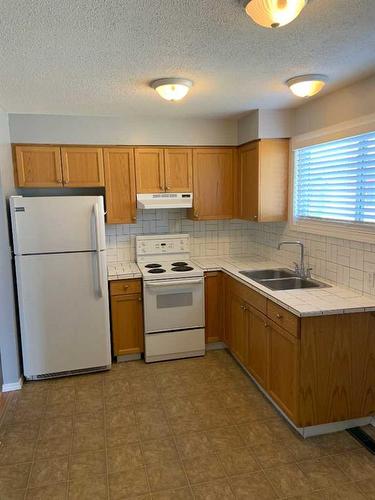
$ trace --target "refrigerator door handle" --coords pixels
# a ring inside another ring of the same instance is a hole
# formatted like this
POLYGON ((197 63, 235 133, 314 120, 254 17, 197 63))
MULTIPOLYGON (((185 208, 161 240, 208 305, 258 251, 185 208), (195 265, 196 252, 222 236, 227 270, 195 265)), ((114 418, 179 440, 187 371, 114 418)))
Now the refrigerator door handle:
POLYGON ((98 293, 99 297, 103 297, 103 277, 102 262, 100 250, 100 235, 99 212, 99 206, 97 202, 94 206, 95 225, 96 247, 96 251, 98 270, 98 293))

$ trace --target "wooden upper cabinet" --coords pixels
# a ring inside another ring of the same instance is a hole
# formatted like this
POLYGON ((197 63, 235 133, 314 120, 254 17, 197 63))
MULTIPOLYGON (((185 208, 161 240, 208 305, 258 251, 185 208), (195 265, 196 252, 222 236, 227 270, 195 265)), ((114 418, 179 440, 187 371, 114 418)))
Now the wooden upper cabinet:
POLYGON ((287 220, 288 188, 289 139, 263 139, 258 141, 239 147, 238 184, 237 189, 240 199, 238 216, 242 219, 264 222, 287 220))
POLYGON ((233 195, 234 161, 235 156, 233 148, 197 148, 193 150, 193 182, 194 188, 193 205, 193 209, 189 211, 189 217, 196 220, 225 219, 229 219, 233 217, 233 195))
POLYGON ((14 148, 15 182, 18 187, 61 187, 63 182, 60 147, 48 146, 30 146, 16 145, 14 148))
POLYGON ((134 154, 133 149, 129 148, 104 148, 103 152, 104 160, 105 178, 106 218, 106 222, 110 224, 136 223, 136 196, 135 177, 134 154))
POLYGON ((169 192, 192 192, 193 187, 192 182, 193 175, 192 172, 192 149, 175 148, 175 149, 170 148, 164 150, 165 172, 165 189, 169 192))
POLYGON ((61 148, 64 185, 68 187, 93 187, 104 186, 104 176, 103 155, 102 148, 90 147, 81 147, 70 146, 61 148))
POLYGON ((135 148, 136 185, 137 193, 156 193, 165 191, 164 159, 164 149, 148 148, 135 148))
POLYGON ((250 220, 258 220, 258 186, 259 182, 258 155, 259 150, 258 143, 252 143, 239 149, 238 165, 239 167, 238 179, 239 185, 239 214, 240 218, 250 220))

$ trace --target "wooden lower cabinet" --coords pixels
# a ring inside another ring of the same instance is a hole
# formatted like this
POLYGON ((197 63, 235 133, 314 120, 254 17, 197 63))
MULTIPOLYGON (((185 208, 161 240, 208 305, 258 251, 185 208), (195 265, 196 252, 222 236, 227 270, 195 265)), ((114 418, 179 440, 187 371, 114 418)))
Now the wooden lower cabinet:
POLYGON ((269 346, 269 325, 265 316, 254 308, 246 304, 247 324, 248 334, 248 343, 247 368, 257 381, 263 388, 268 388, 269 346))
POLYGON ((299 339, 274 324, 268 326, 269 336, 269 380, 268 391, 272 398, 279 406, 295 423, 299 422, 298 400, 299 382, 299 339))
POLYGON ((141 285, 141 280, 122 280, 118 281, 110 282, 111 312, 113 355, 120 356, 142 353, 144 349, 143 316, 141 285))
POLYGON ((375 313, 369 312, 300 318, 230 277, 223 275, 225 327, 224 340, 231 351, 286 415, 299 427, 304 427, 360 418, 375 414, 375 313), (266 299, 267 307, 263 307, 266 299))
POLYGON ((301 358, 300 393, 301 425, 306 426, 364 417, 375 414, 375 312, 370 312, 303 318, 301 326, 301 358))
POLYGON ((231 350, 240 362, 246 366, 248 361, 248 337, 247 318, 244 301, 238 294, 231 294, 229 301, 229 326, 232 332, 231 339, 231 350))
POLYGON ((223 280, 222 272, 213 272, 205 272, 205 339, 206 343, 219 342, 223 340, 223 280))

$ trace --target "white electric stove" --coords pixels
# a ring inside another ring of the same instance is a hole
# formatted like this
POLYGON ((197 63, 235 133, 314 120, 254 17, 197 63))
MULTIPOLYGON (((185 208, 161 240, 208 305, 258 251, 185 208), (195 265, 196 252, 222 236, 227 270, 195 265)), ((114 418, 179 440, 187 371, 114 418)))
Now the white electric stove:
POLYGON ((189 234, 179 234, 175 235, 136 236, 136 258, 143 277, 145 341, 145 361, 148 362, 205 355, 204 279, 203 270, 190 262, 189 234))

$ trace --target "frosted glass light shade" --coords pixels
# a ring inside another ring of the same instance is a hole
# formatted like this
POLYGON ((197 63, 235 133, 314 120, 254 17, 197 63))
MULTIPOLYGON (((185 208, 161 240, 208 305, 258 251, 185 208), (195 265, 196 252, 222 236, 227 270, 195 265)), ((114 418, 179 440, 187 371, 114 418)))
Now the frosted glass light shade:
POLYGON ((296 77, 289 79, 286 83, 292 92, 294 94, 299 97, 310 97, 316 94, 321 91, 327 81, 327 77, 324 75, 318 75, 304 75, 296 77))
POLYGON ((271 28, 275 28, 286 25, 295 19, 301 12, 308 2, 308 0, 250 0, 246 5, 245 9, 248 15, 258 24, 264 27, 271 28))
POLYGON ((151 83, 151 87, 155 89, 158 94, 163 98, 169 101, 177 101, 182 99, 186 96, 193 84, 192 80, 173 78, 168 78, 164 79, 156 80, 151 83))

